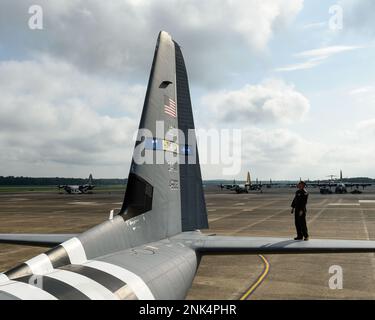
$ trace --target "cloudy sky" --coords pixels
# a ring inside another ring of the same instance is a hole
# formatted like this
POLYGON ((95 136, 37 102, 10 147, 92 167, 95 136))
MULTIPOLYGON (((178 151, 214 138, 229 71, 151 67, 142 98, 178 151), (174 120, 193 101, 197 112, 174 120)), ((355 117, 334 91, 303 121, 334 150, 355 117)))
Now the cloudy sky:
MULTIPOLYGON (((260 179, 320 179, 343 170, 345 176, 375 176, 374 158, 375 154, 375 21, 372 16, 375 9, 375 2, 371 0, 339 0, 335 1, 297 0, 158 0, 120 0, 104 1, 94 0, 51 1, 1 0, 0 8, 0 175, 87 177, 91 171, 95 177, 127 177, 133 144, 133 135, 138 124, 158 30, 166 30, 181 44, 188 69, 196 128, 242 129, 241 167, 235 178, 244 178, 247 170, 260 179), (43 8, 43 30, 29 29, 30 8, 35 3, 43 8)), ((202 166, 203 178, 233 178, 223 174, 224 164, 202 166)))

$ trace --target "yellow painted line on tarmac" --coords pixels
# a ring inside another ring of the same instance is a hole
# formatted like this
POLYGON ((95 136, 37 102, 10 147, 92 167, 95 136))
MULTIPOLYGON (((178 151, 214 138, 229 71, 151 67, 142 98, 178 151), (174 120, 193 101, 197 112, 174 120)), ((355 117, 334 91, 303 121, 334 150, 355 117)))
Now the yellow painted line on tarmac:
POLYGON ((243 295, 240 299, 241 300, 247 300, 250 295, 257 289, 267 276, 269 272, 270 268, 270 265, 268 261, 263 255, 259 255, 259 256, 262 260, 264 265, 263 271, 262 272, 257 279, 251 286, 243 295))

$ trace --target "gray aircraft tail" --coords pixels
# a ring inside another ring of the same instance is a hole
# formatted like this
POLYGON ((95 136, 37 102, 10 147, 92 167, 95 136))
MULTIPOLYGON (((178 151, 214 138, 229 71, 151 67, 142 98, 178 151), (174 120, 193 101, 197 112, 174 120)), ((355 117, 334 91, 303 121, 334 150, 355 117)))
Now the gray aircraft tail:
POLYGON ((245 185, 247 186, 251 186, 251 178, 249 170, 247 173, 246 181, 245 185))
POLYGON ((93 185, 93 178, 91 173, 89 176, 88 183, 88 185, 91 185, 89 186, 93 185))
POLYGON ((208 228, 208 223, 198 153, 195 138, 194 125, 187 74, 183 57, 179 45, 165 32, 161 32, 158 38, 145 99, 131 166, 123 205, 120 213, 125 220, 142 215, 152 228, 152 232, 160 238, 171 236, 183 231, 190 231, 204 228, 208 228), (151 155, 152 163, 144 163, 146 154, 151 155), (169 131, 172 135, 164 135, 169 131), (174 135, 177 129, 181 130, 174 135))

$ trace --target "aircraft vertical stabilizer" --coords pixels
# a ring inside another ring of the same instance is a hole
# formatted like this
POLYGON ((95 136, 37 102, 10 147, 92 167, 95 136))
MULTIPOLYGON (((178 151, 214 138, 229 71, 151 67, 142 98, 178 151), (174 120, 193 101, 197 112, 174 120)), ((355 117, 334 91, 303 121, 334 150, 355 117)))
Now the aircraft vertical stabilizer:
POLYGON ((180 48, 166 32, 160 32, 158 39, 139 128, 139 134, 135 149, 128 179, 128 183, 121 214, 125 220, 144 214, 144 218, 149 221, 148 225, 152 227, 152 232, 156 238, 162 238, 177 234, 182 231, 190 231, 208 227, 207 217, 197 148, 195 141, 195 134, 193 134, 194 141, 188 141, 188 130, 194 130, 194 126, 187 75, 183 58, 180 48), (137 150, 143 148, 152 154, 152 162, 140 163, 137 150), (145 128, 152 136, 145 137, 141 134, 145 128), (184 134, 186 140, 182 140, 181 133, 176 133, 176 129, 180 129, 184 134), (195 158, 195 164, 188 163, 191 158, 195 158))
POLYGON ((185 137, 188 137, 188 131, 192 132, 191 136, 194 141, 189 141, 188 150, 181 154, 183 158, 179 166, 180 172, 181 200, 182 231, 190 231, 198 229, 208 228, 208 222, 200 168, 198 149, 195 141, 196 137, 189 89, 188 78, 184 60, 180 47, 175 41, 176 70, 176 86, 178 113, 178 128, 183 132, 185 137), (196 161, 193 163, 188 163, 191 158, 196 161))
POLYGON ((246 185, 251 186, 251 180, 250 173, 248 170, 247 174, 246 185))
POLYGON ((89 175, 89 179, 88 183, 90 186, 93 185, 93 179, 92 174, 89 175))

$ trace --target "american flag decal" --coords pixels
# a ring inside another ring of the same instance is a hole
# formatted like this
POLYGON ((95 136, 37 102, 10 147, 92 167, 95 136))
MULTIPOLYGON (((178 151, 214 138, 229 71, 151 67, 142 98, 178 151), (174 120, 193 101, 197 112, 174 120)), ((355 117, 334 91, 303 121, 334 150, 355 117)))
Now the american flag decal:
POLYGON ((164 96, 164 112, 168 115, 172 117, 176 118, 177 114, 176 102, 174 100, 167 96, 164 96))

